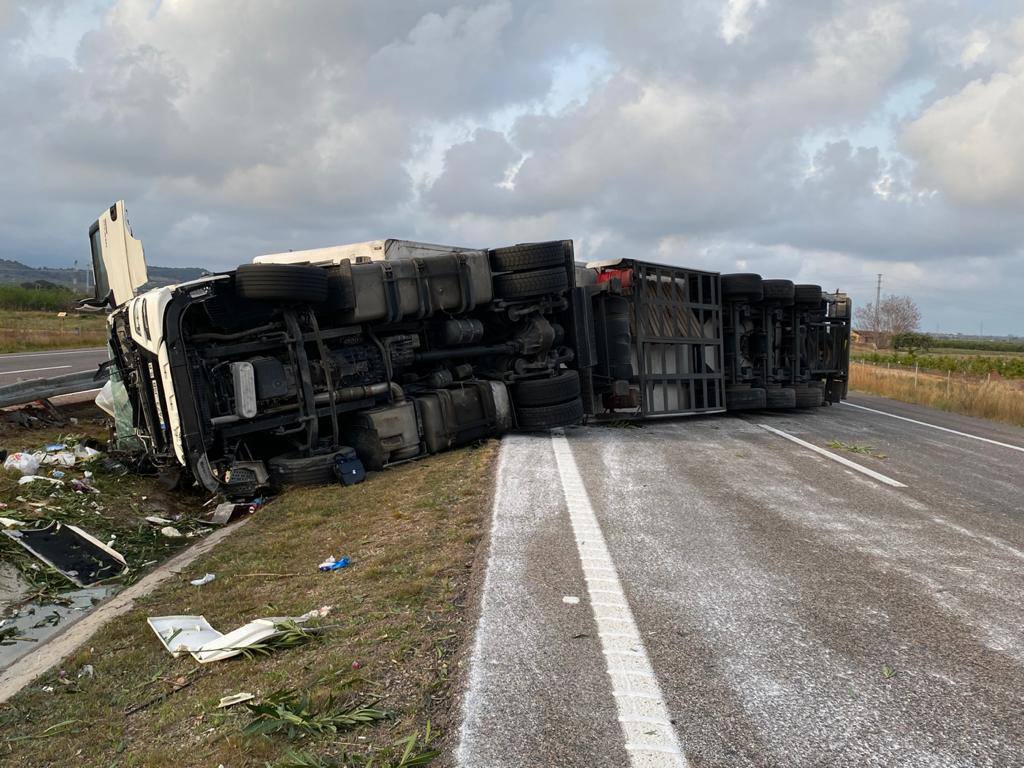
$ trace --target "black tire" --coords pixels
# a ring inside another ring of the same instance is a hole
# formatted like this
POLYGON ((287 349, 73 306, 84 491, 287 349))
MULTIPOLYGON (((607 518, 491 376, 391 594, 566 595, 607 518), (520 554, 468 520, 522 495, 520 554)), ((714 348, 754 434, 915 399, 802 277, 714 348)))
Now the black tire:
POLYGON ((270 459, 267 464, 271 482, 274 487, 281 487, 293 485, 303 486, 331 484, 337 482, 334 472, 334 453, 321 454, 310 457, 305 457, 296 452, 290 452, 270 459))
POLYGON ((764 301, 785 305, 789 305, 793 304, 795 295, 795 287, 793 282, 789 280, 779 279, 767 279, 762 281, 764 301))
POLYGON ((760 275, 749 273, 724 274, 721 279, 723 297, 728 300, 744 300, 754 302, 762 300, 764 296, 763 289, 763 281, 760 275))
POLYGON ((751 410, 757 410, 766 408, 766 392, 763 388, 735 387, 737 388, 726 388, 726 407, 728 411, 751 410))
POLYGON ((567 259, 565 244, 561 240, 535 243, 526 243, 490 250, 489 254, 491 267, 494 272, 520 272, 555 266, 564 266, 567 259))
POLYGON ((246 264, 238 267, 235 273, 235 284, 237 293, 241 298, 257 300, 322 304, 328 296, 328 275, 326 270, 320 267, 304 264, 246 264))
POLYGON ((562 293, 568 289, 568 275, 565 268, 558 267, 553 268, 501 275, 494 277, 494 285, 495 293, 499 298, 510 299, 523 299, 542 295, 562 293))
POLYGON ((579 397, 563 404, 532 407, 516 407, 516 413, 519 431, 541 431, 557 427, 568 426, 580 422, 583 416, 583 403, 579 397))
POLYGON ((797 387, 795 390, 795 396, 796 400, 795 405, 798 408, 809 408, 818 407, 823 405, 823 393, 821 389, 813 387, 797 387))
POLYGON ((796 394, 794 388, 782 387, 775 387, 766 389, 766 407, 770 409, 790 409, 796 407, 796 394))
POLYGON ((819 285, 801 284, 797 284, 794 288, 794 302, 799 305, 814 306, 820 305, 822 300, 822 290, 819 285))
POLYGON ((580 380, 578 372, 573 370, 564 370, 549 378, 525 380, 516 384, 513 389, 513 400, 517 405, 526 406, 539 406, 559 404, 581 397, 580 380))

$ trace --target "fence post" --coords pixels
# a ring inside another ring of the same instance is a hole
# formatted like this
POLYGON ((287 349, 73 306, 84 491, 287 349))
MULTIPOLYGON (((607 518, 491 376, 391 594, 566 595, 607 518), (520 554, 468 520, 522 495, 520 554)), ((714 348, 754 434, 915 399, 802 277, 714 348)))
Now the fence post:
POLYGON ((947 370, 947 375, 946 396, 948 397, 950 393, 951 374, 951 370, 947 370))
POLYGON ((917 387, 918 383, 918 381, 919 363, 915 363, 915 367, 914 384, 915 388, 917 387))

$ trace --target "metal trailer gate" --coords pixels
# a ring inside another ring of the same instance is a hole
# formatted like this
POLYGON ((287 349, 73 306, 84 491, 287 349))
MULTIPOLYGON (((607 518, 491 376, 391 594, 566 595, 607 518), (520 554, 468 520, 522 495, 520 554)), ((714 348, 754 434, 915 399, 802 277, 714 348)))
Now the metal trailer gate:
POLYGON ((725 411, 721 283, 720 274, 631 261, 634 272, 631 301, 631 329, 634 341, 634 364, 641 395, 641 417, 671 416, 725 411))

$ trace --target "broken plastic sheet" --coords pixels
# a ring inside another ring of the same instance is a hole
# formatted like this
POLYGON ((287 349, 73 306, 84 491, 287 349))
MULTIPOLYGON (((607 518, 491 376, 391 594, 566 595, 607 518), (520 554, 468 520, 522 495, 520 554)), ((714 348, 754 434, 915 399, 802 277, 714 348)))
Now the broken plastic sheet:
POLYGON ((254 620, 226 634, 222 634, 211 626, 203 616, 164 616, 147 618, 147 622, 170 653, 177 659, 184 653, 190 653, 200 664, 221 660, 237 655, 247 648, 282 632, 278 627, 280 623, 298 620, 287 617, 274 617, 254 620))
POLYGON ((126 570, 127 564, 123 556, 118 552, 76 526, 64 524, 54 521, 43 528, 24 530, 2 530, 3 534, 14 540, 40 560, 59 572, 79 587, 87 586, 101 580, 119 575, 126 570))

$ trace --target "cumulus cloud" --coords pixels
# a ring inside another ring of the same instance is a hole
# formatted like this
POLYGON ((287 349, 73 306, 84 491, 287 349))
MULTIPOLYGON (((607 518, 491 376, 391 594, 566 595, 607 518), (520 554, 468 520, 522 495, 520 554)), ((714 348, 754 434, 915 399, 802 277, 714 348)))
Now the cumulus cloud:
POLYGON ((971 81, 958 92, 937 101, 906 127, 903 134, 903 146, 918 162, 920 183, 940 190, 954 201, 975 207, 997 206, 1024 212, 1024 55, 1003 72, 998 72, 985 79, 971 81))
POLYGON ((55 264, 85 257, 84 229, 99 210, 123 196, 150 258, 157 263, 231 267, 260 253, 391 235, 481 245, 548 237, 574 237, 579 256, 631 255, 725 271, 743 268, 849 287, 868 298, 875 271, 887 272, 897 293, 919 294, 927 318, 961 322, 980 310, 1011 316, 983 299, 1023 274, 1021 202, 1024 198, 1024 26, 1016 0, 936 4, 915 0, 718 0, 681 4, 674 1, 421 0, 413 4, 315 0, 297 6, 225 0, 97 0, 95 13, 62 1, 0 3, 0 96, 10 118, 0 121, 0 156, 7 182, 0 192, 1 257, 55 264), (954 275, 959 294, 937 275, 954 275))

